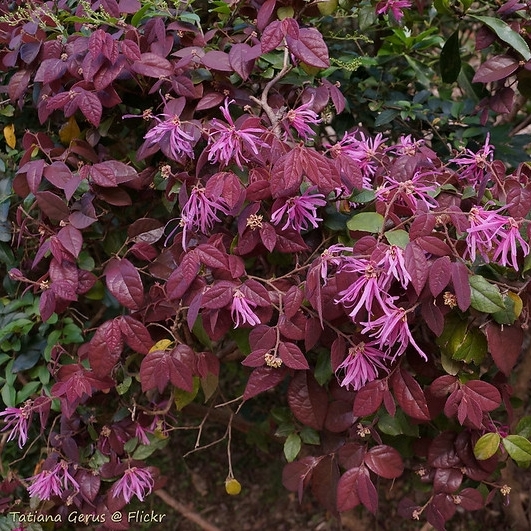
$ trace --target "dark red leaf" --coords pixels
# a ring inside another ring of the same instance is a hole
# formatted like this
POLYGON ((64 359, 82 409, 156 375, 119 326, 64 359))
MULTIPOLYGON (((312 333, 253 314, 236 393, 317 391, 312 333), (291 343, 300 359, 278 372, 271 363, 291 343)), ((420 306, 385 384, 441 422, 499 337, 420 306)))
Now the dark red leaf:
POLYGON ((7 90, 10 100, 14 103, 24 95, 29 85, 31 78, 32 71, 28 69, 19 69, 12 75, 8 83, 7 90))
POLYGON ((77 229, 71 225, 63 226, 57 234, 57 238, 60 242, 64 249, 70 253, 74 258, 78 257, 81 251, 83 244, 83 236, 81 232, 77 229))
POLYGON ((503 79, 509 76, 519 68, 519 64, 518 59, 507 55, 498 55, 500 56, 495 56, 482 63, 476 72, 472 80, 473 82, 488 83, 503 79))
POLYGON ((369 469, 378 475, 387 479, 394 479, 400 477, 404 470, 404 464, 400 453, 395 449, 387 445, 378 445, 371 448, 367 453, 364 460, 365 463, 369 469))
POLYGON ((434 491, 448 493, 450 494, 455 492, 461 485, 463 478, 463 474, 460 469, 454 468, 436 468, 434 474, 433 483, 434 491))
POLYGON ((454 376, 448 375, 444 375, 435 379, 430 386, 430 390, 433 395, 437 397, 444 397, 458 389, 458 379, 454 376))
POLYGON ((340 477, 337 488, 337 510, 340 512, 345 512, 350 510, 357 506, 361 503, 358 493, 357 487, 361 468, 357 467, 348 470, 340 477))
POLYGON ((121 184, 131 181, 139 177, 136 171, 132 166, 116 160, 110 160, 92 165, 89 170, 90 176, 95 184, 104 187, 115 187, 121 184))
POLYGON ((288 403, 292 412, 297 419, 305 425, 317 430, 321 430, 325 421, 328 404, 328 397, 327 393, 316 381, 312 374, 307 371, 302 371, 296 373, 290 383, 288 390, 288 403))
POLYGON ((77 99, 77 104, 80 110, 88 121, 95 127, 98 127, 100 123, 102 114, 102 104, 100 100, 96 94, 88 91, 83 91, 77 99))
POLYGON ((333 433, 340 433, 345 431, 352 427, 356 419, 353 414, 351 404, 342 400, 334 400, 329 405, 325 421, 325 429, 333 433))
POLYGON ((51 191, 40 191, 35 194, 38 206, 48 218, 54 221, 62 221, 68 218, 69 212, 68 206, 61 198, 51 191))
POLYGON ((278 348, 278 354, 281 359, 286 366, 292 369, 299 370, 304 370, 309 369, 308 363, 304 355, 300 349, 294 343, 280 342, 278 348))
POLYGON ((410 240, 414 240, 420 237, 426 236, 431 234, 436 224, 436 220, 435 215, 431 214, 423 213, 418 213, 415 217, 410 227, 409 234, 410 240))
POLYGON ((264 222, 259 230, 260 238, 264 246, 269 252, 273 251, 277 243, 277 234, 275 228, 270 223, 264 222))
POLYGON ((167 77, 173 75, 173 66, 167 59, 151 52, 142 53, 141 59, 133 63, 132 68, 131 66, 132 71, 145 76, 155 78, 167 77))
POLYGON ((421 387, 411 374, 401 367, 400 369, 392 373, 391 380, 392 386, 395 398, 400 406, 406 414, 413 418, 426 421, 431 419, 425 395, 421 387))
POLYGON ((259 325, 252 329, 249 335, 249 343, 252 350, 261 349, 271 349, 275 346, 277 338, 276 331, 275 329, 266 325, 259 325))
POLYGON ((274 50, 280 45, 284 38, 284 32, 280 21, 277 20, 266 26, 263 32, 261 38, 261 50, 263 54, 267 53, 274 50))
POLYGON ((230 61, 228 53, 218 50, 209 50, 201 59, 203 65, 212 70, 227 72, 233 72, 233 68, 230 61))
POLYGON ((326 68, 330 65, 328 49, 320 32, 315 28, 300 28, 296 39, 287 34, 286 38, 289 49, 297 58, 306 64, 318 68, 326 68))
POLYGON ((260 45, 252 47, 245 43, 235 43, 229 51, 229 60, 232 68, 245 82, 252 71, 256 59, 262 53, 260 45))
POLYGON ((421 314, 425 321, 428 326, 436 336, 440 336, 444 329, 444 316, 440 309, 438 305, 434 304, 434 301, 428 300, 423 302, 421 306, 421 314))
POLYGON ((358 496, 361 502, 372 514, 376 514, 378 507, 378 493, 370 477, 369 471, 365 466, 361 466, 356 487, 358 496))
POLYGON ((191 392, 193 389, 193 377, 191 369, 186 365, 171 351, 159 351, 149 352, 143 359, 140 368, 140 376, 143 392, 153 389, 157 389, 161 394, 169 383, 180 389, 191 392))
POLYGON ((218 281, 206 288, 203 293, 202 302, 202 307, 209 309, 220 309, 232 303, 234 290, 237 285, 236 283, 227 281, 218 281))
POLYGON ((278 159, 273 166, 270 179, 270 185, 273 198, 289 196, 299 192, 299 188, 302 182, 304 170, 303 151, 299 148, 294 148, 278 159))
POLYGON ((123 348, 123 339, 122 334, 118 320, 113 319, 105 322, 99 326, 89 344, 88 356, 91 367, 95 375, 99 377, 106 377, 110 375, 114 367, 120 358, 123 348))
POLYGON ((451 262, 448 256, 442 256, 434 261, 431 266, 429 274, 428 283, 431 292, 434 297, 436 297, 446 288, 450 281, 452 271, 451 262))
POLYGON ((141 60, 141 51, 137 43, 129 39, 125 39, 122 41, 120 41, 121 49, 123 54, 128 60, 133 62, 141 60))
POLYGON ((104 272, 107 286, 112 295, 124 306, 129 309, 136 310, 140 308, 144 301, 144 290, 140 274, 133 264, 127 258, 112 258, 105 268, 104 272))
POLYGON ((85 469, 79 468, 76 473, 74 477, 76 481, 79 485, 79 490, 81 495, 85 500, 89 502, 93 502, 98 494, 100 487, 101 483, 101 479, 99 475, 91 473, 93 472, 85 469))
POLYGON ((265 367, 258 367, 252 371, 247 381, 246 387, 242 399, 247 400, 257 395, 274 387, 284 380, 288 370, 284 367, 277 368, 265 367))
POLYGON ((142 354, 147 354, 153 345, 153 341, 147 328, 139 321, 128 315, 125 315, 117 318, 124 339, 127 345, 134 350, 142 354))
POLYGON ((469 308, 471 301, 471 289, 469 281, 469 271, 465 264, 461 262, 452 262, 452 281, 459 309, 464 312, 469 308))
POLYGON ((515 366, 522 349, 524 334, 522 328, 515 324, 510 326, 506 325, 502 327, 494 322, 490 321, 487 325, 485 330, 487 338, 489 351, 498 369, 509 378, 515 366))
POLYGON ((304 172, 312 183, 316 185, 320 191, 327 195, 334 190, 341 186, 340 178, 332 161, 312 148, 301 147, 301 154, 300 158, 302 162, 302 167, 304 172))
POLYGON ((404 253, 404 257, 406 269, 410 275, 412 284, 417 294, 420 295, 428 279, 429 273, 429 263, 423 250, 413 242, 409 242, 404 253))
POLYGON ((311 487, 312 493, 321 505, 333 515, 337 515, 337 497, 336 495, 339 478, 339 469, 335 458, 329 454, 321 458, 314 468, 312 476, 311 487))
POLYGON ((307 246, 305 242, 300 233, 294 230, 290 229, 282 230, 279 228, 277 228, 277 238, 276 249, 281 252, 286 253, 293 253, 307 250, 307 246))
POLYGON ((473 488, 465 488, 459 492, 458 496, 459 500, 459 505, 463 507, 466 510, 471 511, 483 509, 485 505, 484 499, 481 493, 477 490, 473 488))
POLYGON ((258 11, 256 24, 259 31, 263 31, 266 27, 270 21, 272 16, 275 11, 277 0, 266 0, 261 6, 258 11))
POLYGON ((431 254, 435 256, 449 256, 453 254, 451 248, 444 241, 439 238, 435 236, 425 235, 427 236, 421 236, 415 239, 415 243, 423 250, 427 253, 431 254))
POLYGON ((444 431, 435 437, 429 446, 427 460, 429 466, 436 468, 448 468, 457 467, 462 464, 460 458, 456 452, 454 445, 456 437, 456 433, 449 431, 444 431))
POLYGON ((299 503, 301 502, 304 489, 308 484, 311 479, 314 468, 321 458, 309 456, 296 461, 289 463, 285 465, 282 474, 282 485, 289 491, 298 493, 299 503))
POLYGON ((353 408, 353 412, 355 416, 360 417, 369 416, 376 412, 381 405, 384 397, 384 393, 387 388, 387 384, 386 381, 380 380, 373 380, 360 389, 358 391, 355 396, 353 408))
POLYGON ((472 400, 478 403, 483 411, 494 411, 501 403, 501 397, 500 393, 496 387, 490 383, 479 380, 471 380, 462 386, 463 392, 467 398, 472 400))
POLYGON ((43 291, 39 300, 39 311, 42 321, 45 322, 52 316, 55 310, 56 306, 56 298, 54 292, 49 289, 44 291, 43 291))
POLYGON ((196 278, 200 268, 200 264, 198 256, 193 251, 185 254, 178 268, 174 270, 168 278, 166 286, 168 297, 173 300, 182 298, 188 289, 196 278))
POLYGON ((526 217, 531 210, 531 189, 528 187, 524 187, 517 181, 515 181, 508 179, 503 183, 507 190, 508 187, 506 200, 507 202, 507 207, 510 215, 516 218, 526 217))

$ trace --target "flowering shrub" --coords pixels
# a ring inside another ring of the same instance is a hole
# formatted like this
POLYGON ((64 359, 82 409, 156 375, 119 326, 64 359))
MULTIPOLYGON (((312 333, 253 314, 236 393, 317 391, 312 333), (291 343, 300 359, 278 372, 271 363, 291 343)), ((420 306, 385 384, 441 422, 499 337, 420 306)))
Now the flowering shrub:
MULTIPOLYGON (((302 497, 307 489, 334 515, 361 505, 373 514, 392 481, 411 485, 398 510, 405 519, 424 520, 441 530, 458 510, 478 511, 511 491, 506 463, 531 464, 531 419, 514 400, 528 398, 518 369, 529 321, 531 177, 522 134, 530 78, 529 5, 512 1, 471 9, 471 2, 364 1, 356 3, 256 1, 174 2, 123 0, 60 2, 1 2, 0 27, 4 134, 0 258, 9 274, 4 280, 0 332, 5 453, 2 508, 8 514, 21 500, 62 521, 76 509, 109 529, 127 529, 127 523, 110 518, 134 499, 142 500, 165 483, 155 457, 185 421, 186 406, 193 402, 234 409, 265 394, 290 412, 270 423, 283 439, 285 487, 302 497)), ((239 487, 229 461, 227 483, 239 487)))

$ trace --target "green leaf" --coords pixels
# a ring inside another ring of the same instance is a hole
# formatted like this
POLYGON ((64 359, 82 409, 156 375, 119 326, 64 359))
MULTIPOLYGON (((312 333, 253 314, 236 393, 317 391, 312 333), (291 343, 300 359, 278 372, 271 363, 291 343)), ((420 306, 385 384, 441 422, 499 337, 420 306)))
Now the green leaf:
POLYGON ((475 15, 470 15, 470 17, 480 21, 486 25, 502 40, 509 45, 516 51, 528 62, 531 58, 531 52, 528 45, 522 36, 511 28, 507 23, 500 19, 492 17, 475 15))
POLYGON ((510 457, 520 465, 525 465, 531 461, 531 442, 520 435, 509 435, 503 439, 503 445, 510 457))
POLYGON ((394 245, 403 249, 406 247, 409 242, 409 235, 407 231, 400 229, 388 231, 385 234, 386 239, 390 245, 394 245))
POLYGON ((482 362, 487 352, 487 339, 483 333, 478 329, 474 328, 472 329, 468 329, 462 341, 456 349, 452 356, 452 359, 465 362, 466 363, 474 363, 478 365, 482 362))
POLYGON ((347 228, 352 231, 361 231, 373 233, 379 233, 383 228, 384 221, 384 217, 380 214, 375 212, 363 212, 353 216, 347 223, 347 228))
POLYGON ((396 415, 392 416, 386 413, 381 415, 378 421, 378 428, 387 435, 394 436, 405 435, 413 437, 419 437, 419 431, 418 426, 410 423, 403 412, 397 409, 396 415))
POLYGON ((503 295, 504 309, 493 313, 492 312, 492 316, 497 323, 510 325, 514 323, 518 316, 517 313, 516 303, 514 299, 507 295, 503 295))
POLYGON ((193 377, 193 391, 186 391, 178 388, 174 388, 174 402, 177 410, 180 411, 194 400, 198 393, 200 385, 200 381, 199 377, 193 377))
POLYGON ((356 203, 368 203, 372 201, 376 198, 376 193, 372 190, 367 190, 359 190, 352 194, 350 198, 349 198, 351 202, 356 203))
POLYGON ((283 450, 284 450, 284 454, 287 461, 290 462, 294 461, 299 453, 302 445, 302 441, 300 436, 296 433, 292 432, 286 439, 283 450))
POLYGON ((441 76, 444 83, 454 83, 458 78, 461 67, 460 47, 459 38, 459 30, 457 30, 448 38, 441 51, 439 63, 440 65, 441 76))
POLYGON ((471 288, 471 306, 477 310, 486 313, 494 313, 505 309, 503 298, 498 287, 492 284, 481 275, 474 275, 469 277, 469 281, 471 288))
POLYGON ((314 376, 318 383, 322 386, 326 384, 329 381, 333 374, 330 358, 330 354, 325 351, 321 351, 318 355, 314 372, 314 376))
POLYGON ((520 420, 517 425, 515 430, 517 434, 528 439, 531 438, 531 416, 526 416, 521 419, 520 420))
POLYGON ((498 450, 501 438, 499 434, 495 432, 487 433, 480 437, 476 443, 473 451, 476 459, 481 460, 486 460, 493 456, 498 450))
POLYGON ((388 124, 401 113, 395 109, 385 109, 375 118, 374 126, 377 127, 388 124))
POLYGON ((300 436, 302 440, 305 444, 316 445, 320 445, 320 437, 318 432, 314 429, 308 426, 304 426, 300 431, 300 436))

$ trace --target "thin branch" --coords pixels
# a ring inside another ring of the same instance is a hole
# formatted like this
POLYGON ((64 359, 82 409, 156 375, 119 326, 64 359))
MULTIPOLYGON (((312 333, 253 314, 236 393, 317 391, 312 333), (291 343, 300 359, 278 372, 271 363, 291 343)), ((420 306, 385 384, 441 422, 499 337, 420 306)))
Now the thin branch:
POLYGON ((185 505, 181 503, 171 496, 163 489, 160 489, 154 492, 162 501, 172 508, 179 512, 182 516, 198 525, 203 531, 222 531, 222 530, 208 521, 185 505))

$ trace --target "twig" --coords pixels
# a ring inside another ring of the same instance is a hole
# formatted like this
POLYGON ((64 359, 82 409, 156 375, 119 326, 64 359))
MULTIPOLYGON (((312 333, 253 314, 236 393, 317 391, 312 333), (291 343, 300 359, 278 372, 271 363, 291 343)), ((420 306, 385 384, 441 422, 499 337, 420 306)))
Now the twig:
POLYGON ((179 502, 171 496, 163 489, 160 489, 154 492, 166 504, 180 513, 185 518, 197 524, 203 531, 221 531, 221 529, 207 521, 201 516, 183 504, 179 502))

